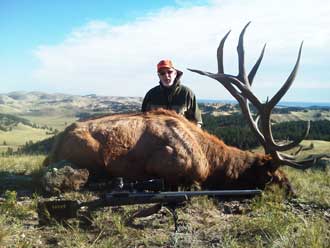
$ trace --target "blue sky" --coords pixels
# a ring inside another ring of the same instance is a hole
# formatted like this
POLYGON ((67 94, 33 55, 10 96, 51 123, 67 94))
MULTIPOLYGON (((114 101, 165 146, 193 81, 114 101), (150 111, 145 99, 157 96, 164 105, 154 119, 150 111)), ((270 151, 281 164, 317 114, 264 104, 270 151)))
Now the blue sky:
POLYGON ((237 74, 237 59, 236 48, 239 32, 248 21, 253 21, 245 34, 246 66, 249 70, 257 58, 264 43, 267 42, 266 53, 254 83, 253 90, 259 98, 264 99, 275 94, 284 82, 292 69, 296 59, 300 42, 304 39, 304 44, 300 67, 295 82, 283 100, 290 101, 330 102, 330 72, 329 68, 330 44, 330 2, 321 0, 308 1, 258 0, 162 1, 110 1, 90 0, 74 1, 0 0, 0 50, 0 93, 15 91, 42 91, 50 93, 58 92, 83 95, 93 93, 102 95, 125 96, 144 96, 145 92, 158 83, 155 66, 158 61, 164 58, 171 58, 177 67, 184 72, 183 83, 192 89, 200 99, 233 99, 217 81, 189 72, 186 68, 202 69, 212 72, 216 71, 216 49, 221 38, 228 30, 232 30, 225 47, 225 69, 227 73, 237 74))

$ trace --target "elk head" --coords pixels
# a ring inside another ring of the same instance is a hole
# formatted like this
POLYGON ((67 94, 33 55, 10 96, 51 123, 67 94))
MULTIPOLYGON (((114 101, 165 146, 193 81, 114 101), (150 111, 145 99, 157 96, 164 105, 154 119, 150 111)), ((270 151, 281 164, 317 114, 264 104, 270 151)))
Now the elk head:
POLYGON ((221 83, 231 94, 238 102, 243 113, 250 127, 265 150, 265 153, 271 156, 270 170, 273 172, 277 170, 281 165, 285 165, 299 169, 305 169, 313 166, 318 159, 325 155, 314 156, 304 160, 298 161, 296 160, 296 156, 290 156, 283 153, 296 146, 309 134, 310 122, 308 121, 305 133, 298 139, 285 144, 280 144, 275 142, 271 129, 271 111, 288 90, 291 86, 295 78, 300 60, 303 42, 301 43, 296 63, 291 73, 283 85, 273 97, 265 102, 261 102, 251 91, 251 87, 255 76, 263 57, 266 45, 265 44, 258 59, 247 76, 245 65, 245 61, 243 41, 245 32, 250 23, 250 21, 243 29, 240 35, 237 48, 238 56, 239 71, 237 76, 231 75, 224 73, 223 58, 223 50, 224 44, 230 32, 227 33, 221 41, 217 51, 218 71, 217 73, 212 73, 204 71, 192 69, 187 69, 189 70, 214 79, 221 83), (254 117, 250 110, 250 104, 252 104, 257 111, 256 117, 254 117))

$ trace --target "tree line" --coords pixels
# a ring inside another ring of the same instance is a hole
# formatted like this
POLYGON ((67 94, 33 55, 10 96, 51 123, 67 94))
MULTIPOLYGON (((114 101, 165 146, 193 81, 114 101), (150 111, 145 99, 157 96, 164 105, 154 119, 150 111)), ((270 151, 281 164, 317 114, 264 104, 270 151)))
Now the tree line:
MULTIPOLYGON (((258 141, 248 125, 247 122, 241 113, 237 113, 227 116, 222 116, 204 115, 203 118, 206 130, 221 139, 227 144, 243 149, 252 149, 260 145, 258 141)), ((307 125, 305 121, 290 121, 286 122, 276 123, 272 125, 272 129, 273 135, 276 140, 293 140, 297 139, 303 135, 307 125)), ((330 121, 326 120, 319 120, 315 121, 311 121, 311 125, 309 134, 306 139, 313 140, 321 140, 330 141, 330 121)))

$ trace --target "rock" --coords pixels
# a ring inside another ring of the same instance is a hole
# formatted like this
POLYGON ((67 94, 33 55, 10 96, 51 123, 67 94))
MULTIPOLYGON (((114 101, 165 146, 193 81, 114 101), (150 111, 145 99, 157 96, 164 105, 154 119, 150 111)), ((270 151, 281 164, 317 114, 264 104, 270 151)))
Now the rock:
POLYGON ((228 202, 224 202, 221 207, 224 214, 241 214, 246 211, 245 210, 244 207, 241 202, 237 201, 232 201, 228 202))
POLYGON ((42 184, 45 191, 52 194, 57 194, 70 191, 77 191, 86 184, 89 176, 89 173, 87 169, 79 169, 72 164, 66 161, 61 161, 51 165, 47 167, 43 177, 42 178, 42 184))

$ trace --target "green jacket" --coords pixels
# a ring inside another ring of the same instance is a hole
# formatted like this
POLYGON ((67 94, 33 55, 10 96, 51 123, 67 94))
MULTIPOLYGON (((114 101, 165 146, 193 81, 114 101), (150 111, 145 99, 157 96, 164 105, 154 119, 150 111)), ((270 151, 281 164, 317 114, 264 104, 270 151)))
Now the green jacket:
POLYGON ((180 114, 184 115, 188 120, 195 122, 202 125, 202 119, 200 110, 199 110, 195 95, 189 88, 185 86, 180 84, 180 79, 183 73, 177 69, 177 76, 172 86, 168 88, 164 87, 159 81, 159 85, 149 90, 143 100, 142 107, 142 112, 144 112, 159 108, 161 108, 173 110, 180 114))

